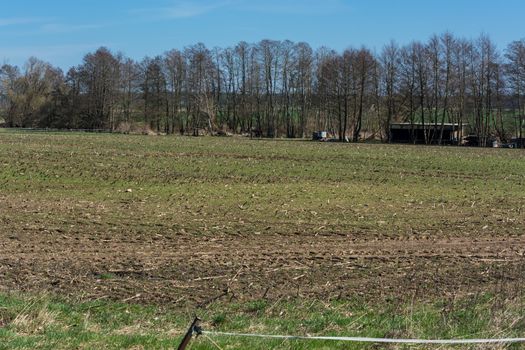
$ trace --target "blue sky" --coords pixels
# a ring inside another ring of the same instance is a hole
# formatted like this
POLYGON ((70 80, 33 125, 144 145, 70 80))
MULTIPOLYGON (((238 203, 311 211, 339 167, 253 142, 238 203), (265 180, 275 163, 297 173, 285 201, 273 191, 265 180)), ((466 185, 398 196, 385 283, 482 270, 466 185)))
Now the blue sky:
POLYGON ((489 35, 499 48, 503 48, 511 41, 525 37, 525 0, 285 0, 20 0, 0 0, 0 62, 21 65, 31 54, 64 68, 79 64, 84 54, 104 45, 115 51, 121 51, 137 60, 147 55, 153 56, 173 48, 181 48, 201 41, 209 47, 234 45, 239 41, 255 42, 266 38, 308 42, 315 48, 323 46, 341 50, 349 46, 357 47, 364 45, 377 50, 392 39, 402 44, 415 40, 426 40, 432 34, 450 31, 459 36, 474 38, 483 32, 489 35))

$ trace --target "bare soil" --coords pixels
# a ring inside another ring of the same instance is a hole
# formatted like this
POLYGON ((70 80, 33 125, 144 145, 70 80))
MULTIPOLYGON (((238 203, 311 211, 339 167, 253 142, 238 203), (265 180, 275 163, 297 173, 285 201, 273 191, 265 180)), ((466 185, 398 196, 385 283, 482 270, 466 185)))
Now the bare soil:
POLYGON ((0 263, 1 288, 33 292, 50 291, 62 294, 81 295, 88 298, 105 298, 153 303, 166 303, 204 305, 212 301, 224 298, 239 300, 267 298, 272 299, 292 297, 328 299, 349 298, 357 295, 372 298, 413 297, 422 298, 473 293, 512 288, 519 290, 525 276, 525 237, 493 237, 481 235, 476 238, 449 237, 442 239, 412 237, 368 240, 351 235, 316 234, 304 235, 262 233, 258 235, 207 235, 181 234, 151 237, 123 234, 94 237, 89 233, 71 236, 58 232, 38 235, 23 231, 9 234, 2 233, 0 263))
POLYGON ((4 133, 0 139, 0 291, 47 292, 91 299, 103 298, 155 304, 204 306, 216 301, 276 300, 294 298, 324 301, 357 297, 378 300, 396 298, 438 300, 475 293, 522 293, 525 277, 525 190, 525 160, 523 152, 508 150, 394 146, 390 145, 332 145, 315 143, 214 138, 150 138, 138 136, 28 134, 4 133))

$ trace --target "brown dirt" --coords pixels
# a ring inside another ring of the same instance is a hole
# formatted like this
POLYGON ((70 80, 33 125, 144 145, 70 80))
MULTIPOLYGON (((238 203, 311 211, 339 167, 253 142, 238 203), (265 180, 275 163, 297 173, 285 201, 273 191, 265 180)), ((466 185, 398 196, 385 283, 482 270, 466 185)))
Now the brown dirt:
POLYGON ((153 303, 197 304, 204 305, 216 299, 240 300, 265 298, 276 299, 284 297, 313 297, 323 299, 346 298, 358 295, 370 298, 403 297, 420 298, 492 291, 497 291, 502 288, 519 290, 525 278, 525 236, 493 238, 481 235, 476 238, 449 237, 441 239, 414 236, 396 239, 378 238, 367 240, 361 235, 316 235, 274 234, 267 232, 257 235, 211 235, 179 234, 147 236, 121 233, 102 236, 57 231, 36 235, 31 230, 14 233, 0 232, 0 289, 36 292, 45 291, 95 298, 106 297, 113 299, 153 303))

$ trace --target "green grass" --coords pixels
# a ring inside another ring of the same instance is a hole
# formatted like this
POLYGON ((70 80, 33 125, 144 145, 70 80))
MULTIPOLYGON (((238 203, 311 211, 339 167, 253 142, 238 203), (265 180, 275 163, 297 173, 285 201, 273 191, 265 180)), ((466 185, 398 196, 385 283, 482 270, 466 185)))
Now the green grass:
MULTIPOLYGON (((199 314, 203 321, 203 329, 210 331, 246 332, 266 334, 327 335, 411 338, 415 337, 436 338, 519 337, 525 330, 525 312, 522 304, 516 300, 502 308, 497 304, 502 301, 496 296, 480 295, 458 300, 439 301, 431 304, 408 305, 404 304, 366 304, 357 300, 331 303, 278 301, 273 303, 259 301, 246 304, 214 304, 199 314)), ((145 306, 103 301, 90 301, 66 300, 46 295, 36 297, 2 294, 0 298, 0 321, 7 325, 0 329, 1 349, 175 349, 192 318, 191 313, 162 307, 145 306)), ((211 340, 224 349, 378 349, 377 345, 327 341, 275 340, 212 336, 203 336, 193 340, 191 349, 217 349, 211 340)), ((392 345, 385 348, 400 349, 415 347, 392 345)), ((516 345, 507 348, 520 348, 516 345)))
MULTIPOLYGON (((74 204, 82 201, 104 205, 106 217, 101 226, 125 224, 132 230, 140 230, 146 226, 153 235, 159 229, 178 230, 200 234, 215 230, 234 233, 260 232, 270 226, 274 232, 311 232, 320 227, 329 232, 361 232, 368 235, 405 235, 409 232, 446 235, 444 228, 460 228, 465 235, 474 234, 484 226, 495 233, 521 234, 520 224, 525 224, 522 212, 525 207, 525 152, 516 150, 352 144, 324 144, 300 141, 254 141, 238 138, 192 138, 56 133, 57 134, 0 132, 0 187, 4 196, 38 202, 62 201, 70 206, 70 211, 49 207, 50 217, 45 219, 60 227, 73 216, 82 223, 74 204), (120 210, 124 202, 130 205, 127 211, 120 210)), ((31 220, 35 214, 25 217, 19 212, 18 221, 31 220)))

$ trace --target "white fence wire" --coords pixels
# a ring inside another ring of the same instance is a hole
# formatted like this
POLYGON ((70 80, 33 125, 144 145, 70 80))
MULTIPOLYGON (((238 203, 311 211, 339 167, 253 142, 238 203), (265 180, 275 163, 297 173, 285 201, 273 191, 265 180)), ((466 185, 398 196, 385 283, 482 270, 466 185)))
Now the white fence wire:
POLYGON ((449 345, 460 344, 478 344, 511 343, 525 343, 525 338, 499 338, 477 339, 406 339, 384 338, 363 337, 327 336, 304 336, 282 335, 253 334, 247 333, 233 333, 227 332, 205 331, 203 329, 202 334, 210 336, 248 337, 259 338, 278 339, 301 340, 323 340, 340 341, 355 342, 378 343, 416 344, 445 344, 449 345))

